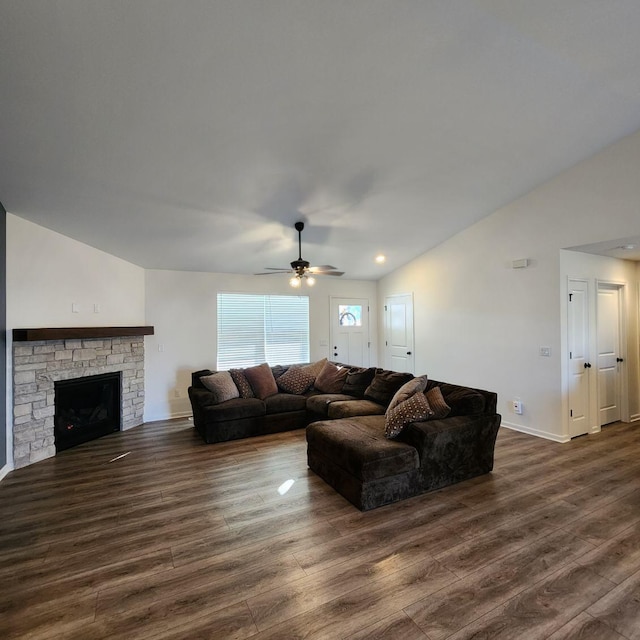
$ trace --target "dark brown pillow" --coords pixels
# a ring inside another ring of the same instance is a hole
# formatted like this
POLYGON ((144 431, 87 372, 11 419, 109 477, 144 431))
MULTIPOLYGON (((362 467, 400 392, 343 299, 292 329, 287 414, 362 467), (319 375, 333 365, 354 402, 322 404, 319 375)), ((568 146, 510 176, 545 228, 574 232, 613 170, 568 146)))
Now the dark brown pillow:
POLYGON ((249 382, 244 373, 244 369, 230 369, 229 372, 232 378, 238 389, 241 398, 251 398, 255 397, 253 391, 249 382))
POLYGON ((430 419, 442 419, 449 415, 451 408, 446 404, 441 391, 437 386, 425 392, 425 395, 433 413, 430 419))
POLYGON ((371 383, 364 392, 364 398, 373 401, 386 407, 400 387, 413 378, 413 374, 395 372, 387 370, 378 369, 371 383))
POLYGON ((278 387, 270 367, 267 363, 244 369, 244 373, 249 382, 256 397, 263 400, 267 397, 278 393, 278 387))
POLYGON ((361 399, 364 395, 365 391, 372 381, 374 377, 376 370, 374 367, 368 368, 359 368, 355 367, 348 370, 345 383, 342 389, 342 393, 356 397, 361 399))
POLYGON ((348 369, 344 367, 340 367, 332 363, 327 361, 315 380, 314 385, 315 389, 323 393, 334 394, 341 393, 347 377, 348 369))

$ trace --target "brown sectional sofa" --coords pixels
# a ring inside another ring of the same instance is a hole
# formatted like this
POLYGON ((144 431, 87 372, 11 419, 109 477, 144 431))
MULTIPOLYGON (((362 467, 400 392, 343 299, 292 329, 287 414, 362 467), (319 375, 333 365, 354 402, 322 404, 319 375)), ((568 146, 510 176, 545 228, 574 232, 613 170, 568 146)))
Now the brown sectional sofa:
MULTIPOLYGON (((202 385, 201 379, 215 372, 208 370, 194 372, 189 390, 195 428, 207 443, 212 443, 306 427, 309 466, 313 471, 361 510, 366 510, 465 480, 492 471, 495 441, 501 418, 496 412, 497 396, 492 392, 429 380, 424 394, 437 386, 450 411, 445 418, 415 421, 406 424, 398 436, 391 439, 385 436, 387 406, 398 389, 414 376, 375 368, 363 369, 352 368, 341 393, 323 393, 312 387, 300 394, 279 391, 263 399, 246 397, 216 402, 214 395, 202 385)), ((276 382, 290 367, 271 367, 276 382)))

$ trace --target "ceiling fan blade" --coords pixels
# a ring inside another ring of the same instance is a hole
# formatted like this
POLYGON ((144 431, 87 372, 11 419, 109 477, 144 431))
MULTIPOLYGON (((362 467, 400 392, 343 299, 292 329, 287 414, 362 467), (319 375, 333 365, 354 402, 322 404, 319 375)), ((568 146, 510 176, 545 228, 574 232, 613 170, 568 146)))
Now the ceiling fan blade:
POLYGON ((269 271, 260 273, 255 273, 252 275, 269 275, 291 273, 291 270, 273 270, 269 271))
POLYGON ((291 271, 291 268, 289 267, 275 268, 265 267, 265 270, 270 271, 291 271))
POLYGON ((317 266, 312 266, 308 269, 313 272, 318 273, 328 271, 335 271, 337 268, 333 266, 329 265, 321 265, 317 266))
POLYGON ((340 276, 344 275, 344 272, 336 271, 327 271, 323 272, 319 272, 314 275, 324 276, 328 275, 329 276, 340 276))

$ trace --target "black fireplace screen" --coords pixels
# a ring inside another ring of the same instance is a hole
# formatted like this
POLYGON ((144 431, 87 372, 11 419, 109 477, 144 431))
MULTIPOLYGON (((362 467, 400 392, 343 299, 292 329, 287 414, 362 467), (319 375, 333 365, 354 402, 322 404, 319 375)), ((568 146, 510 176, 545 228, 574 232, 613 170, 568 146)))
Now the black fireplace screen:
POLYGON ((61 451, 121 429, 121 373, 118 372, 55 382, 55 439, 56 451, 61 451))

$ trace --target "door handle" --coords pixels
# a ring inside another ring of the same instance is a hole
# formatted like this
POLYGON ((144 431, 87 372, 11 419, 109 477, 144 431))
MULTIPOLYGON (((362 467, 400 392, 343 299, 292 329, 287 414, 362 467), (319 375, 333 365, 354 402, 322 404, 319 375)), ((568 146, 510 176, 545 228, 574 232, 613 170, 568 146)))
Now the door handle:
POLYGON ((407 355, 411 355, 411 353, 413 352, 409 351, 405 354, 407 355))
POLYGON ((620 363, 624 361, 624 359, 619 357, 617 357, 616 360, 616 362, 620 363))
POLYGON ((584 368, 586 368, 584 369, 591 368, 592 365, 591 364, 587 362, 588 363, 584 363, 584 368))
POLYGON ((335 356, 338 356, 338 353, 336 352, 335 351, 333 355, 335 356))

